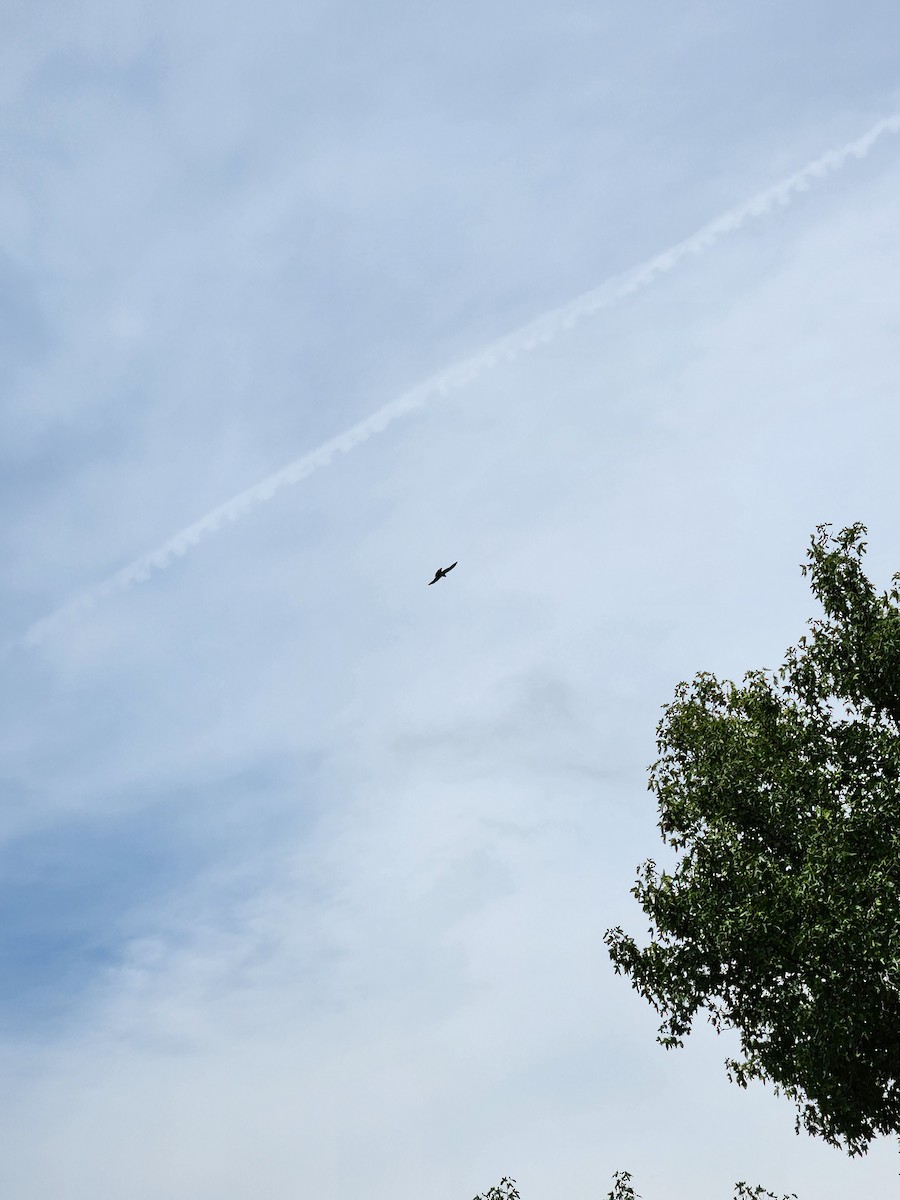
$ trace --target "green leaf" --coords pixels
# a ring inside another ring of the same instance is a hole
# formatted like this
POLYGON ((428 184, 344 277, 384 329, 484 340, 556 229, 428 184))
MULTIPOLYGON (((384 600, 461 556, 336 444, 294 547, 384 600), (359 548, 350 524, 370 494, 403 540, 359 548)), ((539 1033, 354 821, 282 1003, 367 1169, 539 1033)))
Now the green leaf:
POLYGON ((874 1137, 900 1130, 900 592, 878 594, 862 571, 865 527, 857 523, 832 536, 829 525, 816 529, 803 570, 824 610, 775 672, 749 671, 739 685, 703 672, 677 686, 656 731, 660 757, 649 770, 649 786, 658 801, 660 833, 678 855, 676 870, 658 874, 652 858, 644 864, 632 892, 650 922, 650 944, 642 949, 620 928, 607 930, 605 940, 616 972, 625 974, 660 1015, 659 1042, 667 1048, 681 1046, 701 1010, 716 1028, 739 1031, 742 1057, 725 1064, 730 1076, 742 1088, 755 1079, 768 1082, 796 1104, 798 1125, 853 1154, 863 1153, 874 1137))

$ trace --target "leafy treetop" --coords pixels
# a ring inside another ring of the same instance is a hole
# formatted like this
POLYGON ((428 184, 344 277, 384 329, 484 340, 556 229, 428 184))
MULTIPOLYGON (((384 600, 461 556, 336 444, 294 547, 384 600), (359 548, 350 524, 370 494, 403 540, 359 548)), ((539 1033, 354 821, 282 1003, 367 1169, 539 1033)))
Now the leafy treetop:
MULTIPOLYGON (((629 1172, 616 1172, 613 1178, 613 1188, 608 1194, 606 1200, 642 1200, 631 1185, 631 1176, 629 1172)), ((515 1180, 505 1176, 498 1186, 492 1187, 485 1193, 474 1198, 474 1200, 521 1200, 515 1180)), ((735 1185, 734 1200, 779 1200, 775 1194, 759 1186, 752 1188, 742 1181, 735 1185)), ((789 1196, 782 1196, 780 1200, 797 1200, 796 1194, 789 1196)))
POLYGON ((613 962, 662 1017, 658 1040, 667 1048, 681 1045, 700 1009, 717 1029, 737 1029, 743 1058, 726 1062, 730 1078, 745 1087, 750 1079, 768 1081, 797 1104, 797 1126, 859 1155, 876 1135, 900 1132, 900 598, 898 572, 891 591, 879 596, 862 571, 865 527, 857 523, 832 537, 829 525, 816 529, 803 570, 826 614, 788 652, 779 672, 750 671, 739 686, 704 672, 678 687, 658 727, 659 760, 650 768, 649 788, 657 795, 661 836, 679 855, 671 874, 647 860, 632 891, 650 921, 650 944, 642 949, 618 927, 604 935, 613 962))

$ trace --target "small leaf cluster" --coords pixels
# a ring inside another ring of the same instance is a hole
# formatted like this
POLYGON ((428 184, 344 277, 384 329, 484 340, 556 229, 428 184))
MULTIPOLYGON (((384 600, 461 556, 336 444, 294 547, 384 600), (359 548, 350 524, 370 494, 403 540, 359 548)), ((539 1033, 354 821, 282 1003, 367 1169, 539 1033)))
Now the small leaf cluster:
POLYGON ((660 834, 677 853, 677 867, 669 873, 647 860, 632 891, 650 921, 650 943, 642 949, 619 927, 604 935, 616 972, 625 974, 662 1017, 658 1039, 666 1048, 680 1046, 702 1010, 715 1028, 739 1031, 742 1058, 727 1061, 729 1076, 743 1087, 753 1078, 770 1082, 797 1105, 797 1125, 854 1154, 863 1153, 876 1135, 900 1132, 900 610, 899 573, 890 591, 879 596, 862 571, 865 526, 854 525, 833 536, 828 525, 817 528, 803 569, 825 614, 786 656, 779 672, 749 671, 740 686, 701 671, 690 684, 680 683, 656 731, 660 759, 650 768, 649 786, 658 800, 660 834))
MULTIPOLYGON (((615 1172, 613 1179, 613 1188, 607 1195, 606 1200, 642 1200, 631 1185, 632 1175, 626 1171, 615 1172)), ((521 1200, 513 1178, 504 1177, 498 1186, 493 1187, 486 1192, 474 1198, 474 1200, 521 1200)), ((779 1200, 775 1194, 759 1186, 752 1188, 744 1182, 738 1182, 735 1186, 734 1200, 779 1200)), ((782 1196, 780 1200, 797 1200, 796 1194, 782 1196)))
POLYGON ((503 1177, 498 1185, 492 1187, 485 1193, 475 1197, 474 1200, 520 1200, 520 1195, 517 1189, 515 1179, 508 1177, 503 1177))
MULTIPOLYGON (((779 1200, 775 1194, 759 1185, 752 1187, 745 1182, 741 1181, 735 1185, 735 1191, 734 1200, 779 1200)), ((796 1194, 791 1192, 790 1196, 783 1195, 780 1200, 797 1200, 796 1194)))
POLYGON ((639 1196, 631 1185, 631 1173, 624 1171, 614 1173, 613 1182, 613 1188, 608 1194, 606 1200, 640 1200, 639 1196))

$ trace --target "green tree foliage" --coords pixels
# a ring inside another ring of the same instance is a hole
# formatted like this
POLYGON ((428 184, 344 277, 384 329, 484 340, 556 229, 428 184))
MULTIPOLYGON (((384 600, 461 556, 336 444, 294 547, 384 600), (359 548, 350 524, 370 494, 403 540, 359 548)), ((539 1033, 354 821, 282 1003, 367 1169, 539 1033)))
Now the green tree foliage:
POLYGON ((520 1200, 520 1195, 517 1189, 515 1179, 508 1177, 504 1177, 498 1185, 491 1188, 485 1193, 475 1197, 474 1200, 520 1200))
MULTIPOLYGON (((608 1194, 606 1200, 642 1200, 631 1185, 631 1176, 627 1171, 616 1172, 613 1178, 613 1188, 608 1194)), ((498 1186, 493 1187, 483 1194, 473 1200, 521 1200, 514 1179, 504 1177, 498 1186)), ((752 1188, 740 1181, 735 1186, 734 1200, 779 1200, 775 1194, 759 1186, 752 1188)), ((789 1196, 782 1196, 781 1200, 797 1200, 796 1194, 789 1196)))
MULTIPOLYGON (((744 1182, 738 1182, 735 1186, 735 1191, 734 1200, 779 1200, 775 1194, 758 1185, 753 1187, 744 1182)), ((789 1196, 782 1196, 781 1200, 797 1200, 797 1194, 793 1193, 789 1196)))
POLYGON ((639 1196, 631 1185, 631 1175, 627 1172, 623 1171, 621 1172, 616 1172, 613 1178, 613 1188, 608 1194, 606 1200, 640 1200, 639 1196))
POLYGON ((642 950, 618 927, 604 937, 617 973, 625 973, 662 1018, 658 1040, 666 1047, 681 1046, 700 1009, 717 1029, 738 1030, 743 1058, 726 1062, 729 1077, 744 1087, 751 1078, 767 1081, 797 1104, 797 1126, 860 1155, 876 1135, 900 1132, 900 622, 899 572, 890 592, 878 595, 862 571, 865 527, 857 523, 833 536, 825 525, 814 534, 803 571, 825 613, 788 653, 778 673, 751 671, 739 686, 703 672, 679 686, 658 727, 659 760, 651 767, 649 787, 658 799, 662 839, 677 852, 674 872, 658 871, 652 859, 642 866, 633 893, 650 920, 651 943, 642 950))

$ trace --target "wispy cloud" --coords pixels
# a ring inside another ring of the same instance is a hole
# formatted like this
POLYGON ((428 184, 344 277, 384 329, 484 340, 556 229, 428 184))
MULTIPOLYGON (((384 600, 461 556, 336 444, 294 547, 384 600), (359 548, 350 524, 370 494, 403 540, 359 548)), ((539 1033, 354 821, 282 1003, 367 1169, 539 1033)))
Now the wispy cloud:
POLYGON ((881 119, 856 140, 831 149, 795 172, 710 221, 689 236, 647 261, 609 279, 593 289, 501 337, 476 354, 443 369, 345 431, 224 502, 164 542, 30 626, 20 640, 19 645, 37 646, 55 629, 75 619, 106 598, 147 580, 154 571, 162 571, 227 522, 236 522, 253 509, 269 501, 281 488, 296 484, 384 430, 394 422, 430 402, 467 386, 489 369, 549 342, 579 322, 646 288, 688 258, 703 254, 725 237, 780 207, 787 206, 801 193, 844 168, 851 159, 864 159, 881 138, 900 132, 900 113, 881 119))

